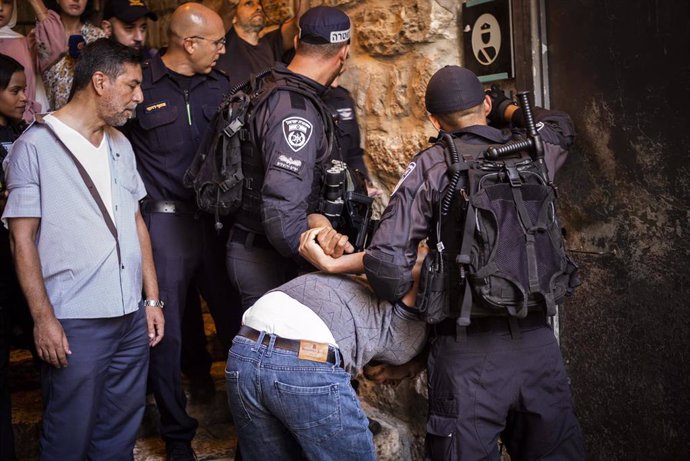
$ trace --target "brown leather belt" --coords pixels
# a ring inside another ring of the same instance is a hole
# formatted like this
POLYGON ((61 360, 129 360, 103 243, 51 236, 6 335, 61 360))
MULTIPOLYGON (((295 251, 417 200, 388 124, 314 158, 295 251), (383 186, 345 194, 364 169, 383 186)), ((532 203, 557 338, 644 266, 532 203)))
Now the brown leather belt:
MULTIPOLYGON (((299 353, 300 349, 300 340, 296 340, 284 338, 275 335, 275 340, 274 347, 278 349, 299 353)), ((237 335, 253 341, 259 340, 260 332, 250 327, 242 325, 237 335)), ((336 364, 336 353, 340 354, 339 350, 329 346, 329 349, 327 359, 327 363, 336 364)), ((265 334, 261 345, 268 346, 270 342, 271 335, 265 334)), ((340 363, 342 367, 342 357, 340 363)))

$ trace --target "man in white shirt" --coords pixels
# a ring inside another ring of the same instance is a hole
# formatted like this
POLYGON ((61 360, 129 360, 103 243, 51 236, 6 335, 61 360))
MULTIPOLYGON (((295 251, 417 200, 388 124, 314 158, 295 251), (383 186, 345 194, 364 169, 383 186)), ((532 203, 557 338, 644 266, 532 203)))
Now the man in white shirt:
POLYGON ((44 361, 42 379, 44 414, 40 443, 42 460, 131 460, 136 435, 143 416, 149 355, 148 350, 162 339, 164 322, 149 237, 137 203, 147 194, 136 169, 132 146, 115 127, 124 124, 142 99, 140 58, 129 48, 103 38, 86 46, 75 69, 74 96, 66 106, 48 116, 45 123, 35 123, 16 141, 5 163, 9 195, 3 218, 9 224, 11 243, 18 277, 35 323, 35 342, 39 357, 44 361), (147 298, 142 304, 142 287, 147 298))

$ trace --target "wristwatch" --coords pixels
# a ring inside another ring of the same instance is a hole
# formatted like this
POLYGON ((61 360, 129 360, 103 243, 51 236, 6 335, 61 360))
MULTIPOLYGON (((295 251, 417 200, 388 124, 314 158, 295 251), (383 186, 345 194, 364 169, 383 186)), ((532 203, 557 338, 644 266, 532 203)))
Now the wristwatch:
POLYGON ((147 307, 157 307, 162 309, 164 306, 164 302, 158 299, 145 299, 144 302, 144 306, 147 307))

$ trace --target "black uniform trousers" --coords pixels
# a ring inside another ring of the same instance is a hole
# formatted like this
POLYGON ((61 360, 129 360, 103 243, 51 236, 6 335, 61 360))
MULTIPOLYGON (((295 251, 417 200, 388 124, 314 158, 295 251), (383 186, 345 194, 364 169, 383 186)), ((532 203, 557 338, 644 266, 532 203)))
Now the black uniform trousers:
POLYGON ((228 281, 224 258, 224 247, 220 237, 216 234, 212 217, 207 215, 164 213, 145 213, 144 217, 150 233, 161 298, 165 302, 165 337, 156 347, 152 348, 149 375, 149 388, 153 391, 161 417, 160 433, 166 441, 192 441, 198 422, 185 411, 186 401, 181 382, 181 368, 182 320, 189 290, 197 290, 205 299, 215 323, 218 337, 224 349, 228 350, 232 340, 241 325, 241 314, 238 297, 228 281))
POLYGON ((249 308, 266 292, 281 285, 298 276, 298 266, 292 259, 283 257, 269 243, 265 235, 247 231, 235 225, 231 230, 227 245, 226 265, 231 282, 240 294, 243 311, 249 308))
POLYGON ((466 338, 458 340, 453 320, 436 328, 440 333, 433 337, 428 360, 429 400, 429 416, 426 442, 428 454, 432 460, 500 461, 497 439, 501 436, 513 461, 530 460, 577 461, 585 459, 583 439, 572 401, 570 387, 557 341, 543 314, 533 314, 519 322, 512 334, 507 316, 474 319, 466 331, 466 338))

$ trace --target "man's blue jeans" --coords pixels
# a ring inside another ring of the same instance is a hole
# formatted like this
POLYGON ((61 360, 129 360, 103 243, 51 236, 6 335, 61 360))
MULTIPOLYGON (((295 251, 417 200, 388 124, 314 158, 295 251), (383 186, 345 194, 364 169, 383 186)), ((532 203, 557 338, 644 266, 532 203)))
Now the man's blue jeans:
POLYGON ((340 356, 336 354, 336 364, 298 359, 297 353, 275 348, 273 334, 268 345, 261 345, 265 335, 263 331, 256 342, 237 335, 230 350, 225 372, 228 401, 233 417, 244 461, 263 460, 302 460, 302 453, 310 460, 364 461, 376 459, 372 436, 368 429, 368 421, 360 406, 350 382, 351 377, 340 365, 340 356))

